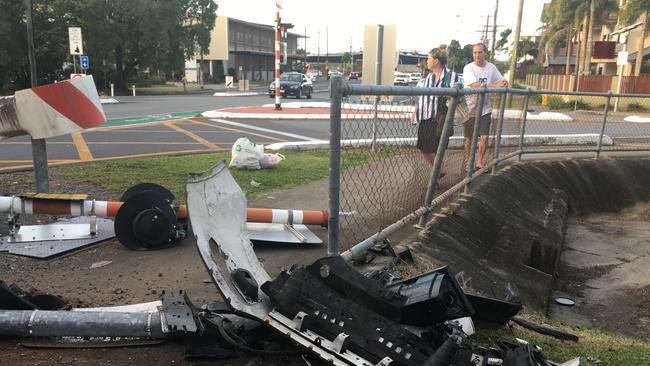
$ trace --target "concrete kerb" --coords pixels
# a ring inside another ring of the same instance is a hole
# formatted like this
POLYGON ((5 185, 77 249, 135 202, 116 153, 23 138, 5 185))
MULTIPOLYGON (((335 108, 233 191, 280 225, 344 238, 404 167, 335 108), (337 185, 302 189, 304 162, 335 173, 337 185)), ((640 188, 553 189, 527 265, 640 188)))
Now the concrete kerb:
MULTIPOLYGON (((524 146, 594 146, 598 143, 599 134, 577 134, 575 135, 528 135, 524 137, 524 146)), ((273 151, 284 150, 310 150, 325 149, 329 148, 329 141, 325 140, 318 141, 305 141, 276 143, 264 146, 265 148, 273 151)), ((386 145, 415 146, 416 142, 416 138, 383 138, 375 140, 378 145, 386 145)), ((356 139, 352 140, 341 140, 342 147, 364 147, 372 145, 372 139, 356 139)), ((515 147, 519 146, 519 135, 503 135, 501 138, 501 146, 515 147)), ((464 148, 464 138, 461 136, 451 136, 449 143, 449 148, 464 148)), ((604 134, 602 144, 604 146, 609 146, 613 145, 613 141, 611 137, 604 134)))
MULTIPOLYGON (((330 118, 329 113, 252 113, 246 112, 247 107, 241 107, 239 111, 230 109, 228 110, 215 110, 203 112, 201 116, 212 118, 264 119, 285 120, 326 120, 330 118)), ((395 114, 381 114, 376 117, 382 119, 409 118, 414 109, 414 106, 404 105, 397 106, 393 105, 379 105, 377 111, 385 112, 392 112, 395 114)), ((376 107, 371 104, 354 104, 344 104, 344 110, 365 111, 369 113, 343 113, 342 119, 374 119, 374 108, 376 107)), ((543 112, 536 114, 528 112, 527 117, 528 120, 550 121, 571 121, 574 119, 566 114, 555 112, 543 112)), ((294 110, 305 108, 306 110, 312 108, 329 109, 331 103, 327 102, 287 102, 282 104, 282 108, 294 110)), ((521 118, 521 111, 517 110, 504 110, 504 119, 517 119, 521 118)), ((257 108, 269 108, 274 107, 274 104, 265 104, 257 108)), ((232 93, 228 96, 242 95, 242 93, 232 93)), ((498 109, 494 111, 498 114, 498 109)))

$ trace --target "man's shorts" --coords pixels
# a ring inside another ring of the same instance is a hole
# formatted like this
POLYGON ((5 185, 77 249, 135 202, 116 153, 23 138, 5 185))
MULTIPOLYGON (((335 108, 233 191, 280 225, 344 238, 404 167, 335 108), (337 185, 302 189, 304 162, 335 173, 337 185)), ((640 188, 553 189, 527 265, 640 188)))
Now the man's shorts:
MULTIPOLYGON (((491 113, 480 116, 479 125, 479 136, 489 135, 491 122, 491 113)), ((474 127, 475 117, 472 117, 464 123, 464 136, 467 138, 471 138, 473 134, 474 127)))

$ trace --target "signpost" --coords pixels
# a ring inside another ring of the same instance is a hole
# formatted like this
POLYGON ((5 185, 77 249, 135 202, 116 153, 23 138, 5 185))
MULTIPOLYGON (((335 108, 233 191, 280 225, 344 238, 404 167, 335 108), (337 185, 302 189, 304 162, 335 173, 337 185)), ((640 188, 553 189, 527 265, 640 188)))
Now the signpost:
POLYGON ((85 71, 89 69, 89 57, 87 56, 80 56, 80 64, 84 74, 87 72, 85 71))
POLYGON ((75 55, 79 55, 79 56, 83 54, 83 45, 81 29, 80 27, 68 27, 69 43, 69 51, 73 58, 74 71, 76 74, 76 60, 75 55))
POLYGON ((71 55, 83 55, 83 46, 81 28, 77 27, 68 27, 69 39, 69 46, 71 55))

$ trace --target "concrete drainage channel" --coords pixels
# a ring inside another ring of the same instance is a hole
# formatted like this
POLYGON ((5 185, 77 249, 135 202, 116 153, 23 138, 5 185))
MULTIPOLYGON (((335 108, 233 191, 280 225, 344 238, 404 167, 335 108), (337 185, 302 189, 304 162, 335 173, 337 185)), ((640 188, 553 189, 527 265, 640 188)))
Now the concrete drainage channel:
MULTIPOLYGON (((570 160, 558 162, 537 162, 513 165, 492 176, 487 176, 477 181, 470 194, 463 195, 457 202, 432 219, 411 247, 424 260, 432 261, 431 265, 447 264, 456 272, 463 271, 472 289, 500 298, 504 296, 502 287, 496 285, 510 281, 518 286, 524 307, 549 314, 549 307, 556 306, 554 298, 563 292, 557 290, 558 281, 563 282, 557 276, 564 247, 568 221, 582 220, 594 214, 617 213, 623 209, 650 200, 650 160, 644 159, 594 160, 570 160)), ((616 242, 600 243, 600 246, 616 246, 616 242)), ((579 304, 571 311, 580 314, 579 304)), ((580 315, 574 315, 573 319, 581 319, 580 315)))

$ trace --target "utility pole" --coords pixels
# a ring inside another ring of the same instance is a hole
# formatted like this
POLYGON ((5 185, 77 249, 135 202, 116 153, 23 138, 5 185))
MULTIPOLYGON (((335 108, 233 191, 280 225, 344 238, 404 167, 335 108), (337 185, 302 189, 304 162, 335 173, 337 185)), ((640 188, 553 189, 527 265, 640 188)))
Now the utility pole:
MULTIPOLYGON (((31 139, 31 144, 33 157, 33 161, 36 183, 37 192, 49 192, 48 164, 46 144, 45 139, 31 139)), ((34 49, 33 29, 32 18, 32 9, 31 0, 25 0, 27 28, 28 53, 28 57, 30 65, 30 75, 31 87, 37 87, 37 73, 34 49)))
POLYGON ((281 99, 280 76, 280 22, 281 24, 280 11, 281 7, 280 2, 276 0, 276 15, 275 38, 275 89, 275 110, 281 110, 281 99))
MULTIPOLYGON (((490 17, 490 15, 488 14, 486 22, 484 35, 483 42, 485 44, 487 44, 487 43, 488 39, 488 32, 490 17)), ((486 46, 487 49, 487 45, 486 46)))
POLYGON ((494 61, 496 51, 495 46, 496 48, 496 38, 497 30, 496 32, 497 26, 497 16, 499 4, 499 0, 496 0, 495 9, 493 19, 492 39, 491 50, 492 50, 491 57, 491 61, 494 61))
POLYGON ((352 51, 352 37, 350 37, 350 43, 349 50, 351 58, 351 67, 350 71, 354 71, 354 57, 352 51))
MULTIPOLYGON (((509 69, 508 86, 512 87, 514 81, 514 77, 516 68, 517 54, 520 35, 522 16, 523 12, 524 0, 519 0, 518 13, 514 36, 514 42, 511 55, 509 69)), ((513 95, 509 94, 508 101, 508 107, 511 107, 512 103, 512 96, 513 95)))

